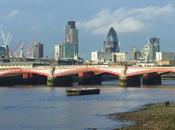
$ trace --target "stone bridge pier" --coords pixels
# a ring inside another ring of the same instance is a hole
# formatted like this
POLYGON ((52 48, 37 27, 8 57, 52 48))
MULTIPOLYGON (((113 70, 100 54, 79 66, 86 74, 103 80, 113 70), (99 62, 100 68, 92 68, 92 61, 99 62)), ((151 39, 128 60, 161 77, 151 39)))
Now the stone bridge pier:
POLYGON ((123 65, 123 69, 121 71, 121 75, 119 77, 119 84, 117 84, 121 87, 137 87, 141 86, 141 76, 140 75, 132 76, 127 76, 127 70, 128 68, 126 64, 124 67, 123 65))
POLYGON ((61 86, 59 87, 64 86, 72 86, 73 84, 73 76, 72 75, 64 76, 56 77, 55 74, 55 67, 51 67, 49 71, 49 76, 47 78, 47 86, 53 87, 54 86, 61 86))
POLYGON ((47 86, 55 86, 55 67, 50 67, 49 72, 49 76, 47 78, 47 86))
POLYGON ((161 75, 160 75, 156 73, 151 73, 140 75, 131 76, 127 76, 127 66, 124 66, 122 70, 121 71, 121 75, 119 77, 119 86, 122 87, 138 87, 142 85, 161 85, 161 75))
POLYGON ((138 76, 134 76, 130 77, 120 76, 119 79, 119 84, 117 84, 121 87, 140 87, 141 85, 141 77, 139 74, 138 76))

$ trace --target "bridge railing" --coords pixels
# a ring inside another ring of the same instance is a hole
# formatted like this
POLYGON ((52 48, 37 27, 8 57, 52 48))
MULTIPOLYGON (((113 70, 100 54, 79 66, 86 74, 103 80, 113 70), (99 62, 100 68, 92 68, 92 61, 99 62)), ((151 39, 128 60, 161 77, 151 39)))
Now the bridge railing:
POLYGON ((0 65, 0 70, 9 69, 17 69, 18 67, 18 69, 22 68, 27 69, 25 68, 30 68, 31 70, 32 66, 33 65, 0 65))

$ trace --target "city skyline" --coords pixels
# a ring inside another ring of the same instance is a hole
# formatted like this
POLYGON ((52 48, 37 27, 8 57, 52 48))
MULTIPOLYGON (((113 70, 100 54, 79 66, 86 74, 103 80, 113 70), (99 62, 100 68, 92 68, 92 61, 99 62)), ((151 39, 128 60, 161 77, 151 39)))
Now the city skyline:
POLYGON ((110 27, 113 26, 117 33, 119 38, 121 51, 125 51, 130 52, 131 48, 135 47, 139 49, 143 48, 147 41, 147 37, 160 37, 160 46, 166 51, 174 51, 174 39, 173 35, 175 31, 173 28, 175 15, 175 2, 172 0, 162 1, 160 0, 156 2, 152 0, 148 2, 145 0, 141 3, 137 0, 131 2, 127 1, 124 2, 120 0, 114 1, 115 0, 109 1, 102 0, 100 6, 97 0, 87 2, 83 2, 79 0, 75 1, 68 0, 64 1, 56 1, 48 2, 40 0, 33 1, 25 0, 26 1, 15 0, 12 2, 8 2, 4 0, 0 0, 0 6, 1 4, 0 13, 1 19, 0 24, 0 28, 6 31, 10 31, 13 35, 12 42, 10 46, 15 46, 17 42, 22 40, 25 43, 30 47, 32 45, 32 41, 35 40, 44 44, 45 48, 46 55, 53 56, 53 48, 56 43, 61 42, 64 38, 64 27, 67 21, 75 20, 77 23, 77 27, 79 30, 79 48, 80 56, 84 58, 90 57, 90 52, 95 51, 101 49, 103 42, 110 27))

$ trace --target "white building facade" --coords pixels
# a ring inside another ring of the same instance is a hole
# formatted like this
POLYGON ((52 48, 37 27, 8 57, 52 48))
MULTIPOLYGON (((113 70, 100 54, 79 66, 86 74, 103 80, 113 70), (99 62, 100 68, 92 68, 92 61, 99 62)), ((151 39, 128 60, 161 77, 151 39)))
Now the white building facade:
POLYGON ((62 44, 56 44, 54 47, 54 54, 55 60, 61 59, 62 57, 62 44))
POLYGON ((96 51, 95 52, 91 52, 91 61, 93 62, 100 63, 98 62, 103 62, 104 60, 104 52, 100 52, 96 51))

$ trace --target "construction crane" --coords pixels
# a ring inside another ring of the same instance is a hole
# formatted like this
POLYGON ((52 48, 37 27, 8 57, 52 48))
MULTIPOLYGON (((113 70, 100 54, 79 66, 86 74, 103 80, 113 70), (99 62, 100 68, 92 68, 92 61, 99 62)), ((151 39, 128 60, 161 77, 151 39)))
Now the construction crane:
POLYGON ((28 48, 27 51, 27 58, 33 58, 33 51, 32 47, 30 48, 28 48))
POLYGON ((10 58, 9 57, 9 45, 12 39, 12 36, 10 32, 6 33, 2 30, 1 29, 0 39, 1 47, 3 47, 5 51, 4 52, 1 56, 2 57, 10 58))
POLYGON ((37 42, 37 41, 34 37, 32 41, 32 46, 27 49, 27 57, 29 58, 33 58, 33 56, 35 45, 37 42))
POLYGON ((2 45, 6 47, 9 46, 10 43, 12 39, 12 36, 10 32, 6 33, 2 30, 1 31, 1 35, 2 45))
POLYGON ((14 49, 9 49, 9 53, 10 57, 14 57, 18 54, 17 53, 19 50, 23 45, 21 44, 25 44, 21 41, 20 42, 19 41, 14 49))

